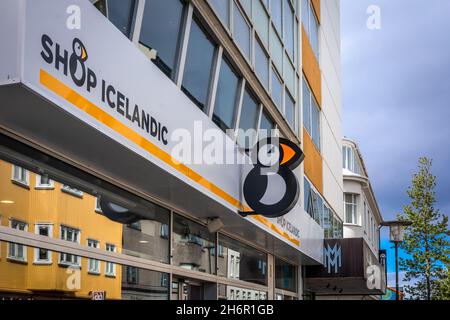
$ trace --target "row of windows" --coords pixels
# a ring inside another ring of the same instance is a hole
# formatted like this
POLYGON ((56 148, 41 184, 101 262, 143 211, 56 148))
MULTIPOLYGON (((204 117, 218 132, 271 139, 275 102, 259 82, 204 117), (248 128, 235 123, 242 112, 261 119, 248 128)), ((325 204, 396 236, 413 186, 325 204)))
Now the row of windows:
POLYGON ((349 193, 344 194, 345 218, 345 223, 355 225, 362 226, 364 229, 364 231, 368 238, 370 243, 376 248, 378 247, 378 227, 375 219, 365 198, 362 202, 363 206, 361 207, 360 195, 349 193), (359 214, 361 209, 363 214, 359 214))
MULTIPOLYGON (((8 243, 8 259, 22 263, 27 261, 27 247, 20 244, 8 243)), ((80 244, 80 230, 72 227, 61 225, 60 228, 60 239, 74 243, 80 244)), ((38 248, 34 248, 34 264, 39 265, 48 265, 52 264, 52 255, 49 250, 38 248)), ((71 266, 80 267, 80 257, 67 253, 59 253, 59 257, 58 264, 61 266, 71 266)), ((53 225, 48 223, 35 223, 35 233, 41 236, 53 237, 53 225)), ((100 261, 92 259, 88 259, 88 272, 94 274, 100 274, 100 261)), ((23 231, 28 231, 28 224, 23 221, 12 219, 11 218, 10 223, 11 228, 23 231)), ((109 262, 105 262, 105 275, 110 276, 116 276, 116 269, 115 264, 109 262)), ((88 239, 87 242, 88 247, 100 249, 100 242, 92 239, 88 239)), ((111 252, 116 252, 116 245, 109 243, 105 243, 105 250, 111 252)))
MULTIPOLYGON (((245 81, 233 67, 231 61, 204 28, 200 20, 184 1, 178 0, 146 0, 138 38, 139 47, 163 72, 179 85, 182 91, 223 130, 230 129, 241 129, 246 130, 267 127, 271 129, 275 128, 275 123, 268 115, 251 90, 245 85, 245 81)), ((274 66, 270 66, 269 59, 265 49, 260 46, 256 46, 255 53, 255 64, 258 76, 266 83, 272 78, 273 95, 275 103, 286 118, 292 129, 296 130, 297 125, 296 120, 297 116, 295 95, 284 89, 284 84, 274 66), (273 70, 272 77, 269 76, 269 70, 273 70)), ((127 11, 132 18, 134 10, 128 9, 136 2, 127 0, 121 9, 122 16, 127 11)), ((112 9, 97 5, 109 1, 96 2, 97 7, 108 13, 112 9)), ((237 141, 242 147, 248 147, 243 142, 243 138, 238 136, 237 141)), ((115 14, 107 14, 113 22, 118 20, 115 14)), ((235 29, 241 31, 245 29, 245 24, 235 29)), ((242 14, 236 2, 235 9, 242 14)), ((117 25, 123 31, 124 23, 117 25)), ((240 19, 233 19, 234 23, 239 23, 240 19)), ((251 137, 250 144, 257 137, 251 137)), ((291 92, 295 92, 294 85, 291 92)))
POLYGON ((324 237, 327 239, 339 239, 343 238, 343 224, 338 216, 321 196, 314 188, 310 182, 305 178, 304 181, 304 204, 305 210, 319 225, 323 227, 324 231, 324 237))

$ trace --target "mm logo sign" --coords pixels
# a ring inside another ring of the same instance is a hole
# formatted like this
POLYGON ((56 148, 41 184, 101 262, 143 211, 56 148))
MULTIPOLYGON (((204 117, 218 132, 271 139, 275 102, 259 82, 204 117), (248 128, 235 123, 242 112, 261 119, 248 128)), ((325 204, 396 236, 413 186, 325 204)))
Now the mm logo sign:
POLYGON ((324 248, 324 263, 326 267, 328 274, 332 274, 332 270, 334 267, 334 274, 338 274, 342 265, 342 247, 337 243, 332 247, 331 248, 330 244, 326 244, 324 248))

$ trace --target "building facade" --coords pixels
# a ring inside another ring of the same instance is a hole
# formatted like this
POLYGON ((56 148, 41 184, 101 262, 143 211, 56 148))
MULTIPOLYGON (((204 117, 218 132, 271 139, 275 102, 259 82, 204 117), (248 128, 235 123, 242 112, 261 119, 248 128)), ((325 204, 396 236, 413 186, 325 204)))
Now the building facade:
POLYGON ((2 109, 0 116, 0 297, 6 299, 238 299, 308 299, 314 292, 306 290, 305 267, 324 264, 324 239, 341 239, 347 231, 342 195, 345 191, 342 169, 339 0, 86 0, 56 1, 5 0, 0 5, 0 38, 5 55, 0 65, 0 93, 2 109), (242 179, 250 169, 245 162, 257 140, 274 133, 295 143, 305 154, 305 160, 294 172, 300 188, 298 203, 285 215, 276 219, 257 215, 241 216, 247 206, 242 195, 242 179), (203 147, 213 140, 222 140, 221 147, 210 154, 223 153, 231 162, 207 161, 203 147), (195 147, 200 140, 200 157, 195 147))
POLYGON ((343 239, 335 240, 325 240, 324 247, 324 267, 307 267, 306 278, 307 288, 313 292, 317 299, 347 300, 380 299, 380 295, 386 291, 386 252, 380 249, 380 228, 383 221, 364 161, 358 146, 354 141, 344 138, 342 147, 343 161, 343 180, 344 190, 343 194, 344 212, 343 239))

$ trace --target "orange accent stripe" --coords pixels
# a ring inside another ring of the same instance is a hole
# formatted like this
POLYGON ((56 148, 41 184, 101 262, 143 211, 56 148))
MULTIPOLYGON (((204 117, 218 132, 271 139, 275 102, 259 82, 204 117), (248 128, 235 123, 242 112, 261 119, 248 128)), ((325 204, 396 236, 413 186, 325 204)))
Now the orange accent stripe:
MULTIPOLYGON (((45 87, 67 101, 105 125, 137 145, 176 170, 207 189, 216 195, 229 203, 235 207, 240 211, 249 210, 249 208, 245 208, 243 204, 232 196, 185 165, 179 162, 168 153, 164 151, 148 140, 121 122, 116 119, 88 100, 42 69, 40 71, 40 83, 45 87)), ((282 230, 281 230, 262 216, 250 216, 260 222, 299 247, 300 242, 282 230)))

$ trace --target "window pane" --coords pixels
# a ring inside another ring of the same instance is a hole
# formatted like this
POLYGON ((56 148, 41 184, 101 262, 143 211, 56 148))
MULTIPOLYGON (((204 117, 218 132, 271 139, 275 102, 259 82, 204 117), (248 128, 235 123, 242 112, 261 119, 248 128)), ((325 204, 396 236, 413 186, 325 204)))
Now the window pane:
POLYGON ((266 254, 246 245, 235 240, 219 234, 219 243, 223 248, 223 256, 218 258, 217 265, 218 263, 218 275, 232 279, 246 281, 263 285, 267 285, 267 256, 266 254))
POLYGON ((303 90, 302 98, 303 106, 303 124, 305 128, 311 136, 311 113, 310 96, 311 94, 309 88, 306 83, 305 79, 303 78, 302 84, 303 90))
POLYGON ((319 150, 320 150, 320 113, 314 99, 312 99, 311 116, 312 124, 312 138, 314 143, 319 150))
POLYGON ((238 138, 238 142, 241 147, 248 148, 254 144, 254 135, 256 131, 246 131, 251 129, 255 130, 256 128, 258 117, 258 106, 256 102, 249 92, 246 89, 243 100, 241 113, 240 118, 239 129, 241 129, 245 132, 239 132, 238 138))
POLYGON ((288 53, 293 59, 294 55, 294 34, 295 36, 294 27, 294 13, 291 8, 290 4, 290 0, 285 0, 284 7, 284 42, 288 53))
POLYGON ((140 43, 146 47, 157 51, 157 57, 154 61, 163 72, 172 78, 176 63, 176 57, 179 35, 182 21, 183 5, 180 0, 167 0, 163 1, 157 0, 147 0, 145 3, 144 14, 142 23, 142 27, 140 35, 140 43))
POLYGON ((261 139, 262 138, 269 136, 272 136, 271 129, 272 131, 275 127, 275 125, 273 121, 267 113, 265 110, 262 114, 261 119, 259 135, 261 139))
POLYGON ((234 29, 233 34, 240 48, 243 52, 248 59, 250 56, 250 28, 248 24, 236 4, 234 7, 234 29))
POLYGON ((313 50, 317 58, 319 57, 319 25, 317 20, 313 12, 311 11, 310 15, 311 19, 310 28, 310 42, 313 50))
POLYGON ((269 41, 268 42, 269 37, 269 18, 261 2, 259 1, 254 1, 253 6, 253 20, 255 27, 256 31, 264 44, 267 48, 269 41))
POLYGON ((174 265, 187 269, 203 272, 211 274, 215 273, 215 234, 209 232, 207 228, 192 221, 178 215, 174 215, 173 230, 173 236, 174 240, 173 247, 173 261, 174 265))
POLYGON ((214 110, 213 117, 213 121, 224 131, 233 127, 239 84, 239 79, 229 65, 227 61, 223 59, 221 64, 221 68, 217 87, 217 91, 214 110))
POLYGON ((279 110, 282 110, 283 92, 282 84, 275 70, 276 69, 272 69, 272 97, 275 103, 279 110))
POLYGON ((266 54, 259 41, 255 41, 255 64, 256 72, 259 78, 267 90, 269 87, 269 60, 267 55, 266 54))
POLYGON ((271 8, 270 10, 273 22, 279 33, 281 34, 282 28, 282 1, 280 0, 271 0, 270 6, 271 8))
POLYGON ((125 36, 129 37, 130 35, 134 11, 135 1, 133 0, 108 0, 108 18, 125 36))
POLYGON ((295 103, 290 95, 289 95, 286 90, 285 101, 285 115, 288 122, 290 124, 291 128, 295 130, 295 103))
POLYGON ((297 292, 296 279, 296 267, 277 258, 275 260, 275 266, 276 288, 286 290, 293 292, 297 292))
POLYGON ((302 5, 301 9, 302 15, 302 22, 306 33, 309 34, 309 0, 302 0, 302 5))
POLYGON ((211 42, 195 20, 193 20, 192 23, 187 54, 183 79, 182 89, 193 101, 200 109, 205 110, 207 102, 210 84, 212 66, 214 58, 215 47, 213 43, 211 42))
POLYGON ((210 0, 210 1, 224 24, 228 27, 229 27, 229 9, 230 1, 228 0, 210 0))

